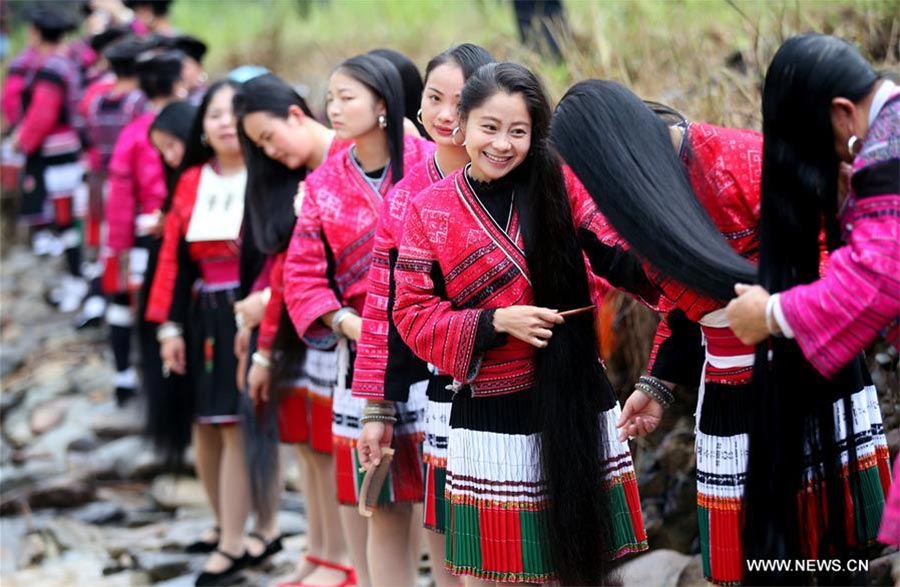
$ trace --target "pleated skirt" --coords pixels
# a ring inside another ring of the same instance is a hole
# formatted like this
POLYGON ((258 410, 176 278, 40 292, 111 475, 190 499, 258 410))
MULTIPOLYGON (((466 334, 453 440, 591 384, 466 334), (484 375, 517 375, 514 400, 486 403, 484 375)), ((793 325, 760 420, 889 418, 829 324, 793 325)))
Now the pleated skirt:
MULTIPOLYGON (((542 583, 554 580, 557 575, 550 557, 547 514, 549 503, 546 485, 542 477, 540 454, 540 433, 533 417, 536 393, 532 390, 491 397, 467 397, 465 389, 452 400, 446 478, 446 566, 453 574, 474 576, 489 581, 542 583)), ((648 549, 634 470, 628 445, 618 441, 615 426, 620 409, 609 387, 606 407, 597 420, 604 446, 603 478, 595 481, 603 484, 612 522, 613 535, 609 559, 648 549)))
MULTIPOLYGON (((748 456, 749 413, 753 400, 751 382, 753 363, 753 348, 742 345, 727 327, 703 326, 707 357, 698 404, 696 438, 698 515, 703 574, 709 582, 722 585, 740 585, 744 574, 742 525, 748 456)), ((849 395, 852 408, 852 431, 857 447, 856 465, 851 472, 847 447, 848 431, 844 400, 834 401, 835 422, 842 423, 835 431, 835 442, 841 453, 841 473, 846 481, 847 501, 847 535, 849 544, 862 546, 874 541, 890 480, 888 449, 876 391, 864 366, 858 369, 856 391, 849 395)), ((798 497, 801 512, 807 513, 798 522, 804 542, 801 546, 806 559, 817 559, 818 539, 825 533, 819 521, 812 480, 825 465, 811 462, 807 466, 805 487, 798 497)))
MULTIPOLYGON (((378 504, 405 502, 422 502, 424 487, 421 448, 426 400, 427 380, 411 385, 408 402, 395 402, 397 413, 397 422, 394 427, 392 447, 395 451, 390 471, 378 499, 378 504)), ((357 506, 361 486, 366 473, 361 471, 356 448, 362 427, 359 421, 366 403, 365 399, 351 396, 351 377, 347 377, 346 385, 336 384, 333 403, 332 439, 338 502, 343 505, 357 506)), ((352 357, 348 364, 353 365, 352 357)))

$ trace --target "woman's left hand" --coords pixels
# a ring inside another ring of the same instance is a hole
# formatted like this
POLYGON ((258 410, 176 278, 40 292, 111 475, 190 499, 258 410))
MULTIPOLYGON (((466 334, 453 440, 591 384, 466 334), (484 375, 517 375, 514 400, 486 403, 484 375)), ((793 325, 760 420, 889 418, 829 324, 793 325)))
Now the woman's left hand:
POLYGON ((262 292, 255 292, 250 294, 244 299, 239 301, 234 304, 234 312, 236 316, 239 316, 238 321, 242 328, 251 329, 259 325, 264 315, 265 309, 265 305, 262 292))
POLYGON ((735 291, 738 296, 730 301, 726 308, 726 315, 731 329, 742 343, 748 345, 754 345, 767 339, 770 335, 766 321, 766 306, 770 296, 769 291, 758 285, 736 284, 735 291))

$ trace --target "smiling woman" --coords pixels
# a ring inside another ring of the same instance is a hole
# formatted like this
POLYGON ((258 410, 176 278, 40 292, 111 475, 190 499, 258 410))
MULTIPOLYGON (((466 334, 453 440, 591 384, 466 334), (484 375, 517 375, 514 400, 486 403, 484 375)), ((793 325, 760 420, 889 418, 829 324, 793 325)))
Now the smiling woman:
POLYGON ((415 353, 454 378, 447 456, 447 565, 453 573, 467 576, 466 585, 478 585, 478 581, 542 583, 555 580, 565 585, 606 584, 609 559, 648 548, 628 445, 617 440, 614 426, 619 408, 596 352, 597 346, 592 321, 558 312, 589 306, 591 292, 581 251, 575 239, 573 205, 576 186, 547 145, 550 119, 549 101, 537 77, 519 64, 502 63, 483 65, 467 82, 460 97, 460 124, 471 163, 421 192, 410 201, 396 264, 396 300, 393 310, 398 332, 415 353))

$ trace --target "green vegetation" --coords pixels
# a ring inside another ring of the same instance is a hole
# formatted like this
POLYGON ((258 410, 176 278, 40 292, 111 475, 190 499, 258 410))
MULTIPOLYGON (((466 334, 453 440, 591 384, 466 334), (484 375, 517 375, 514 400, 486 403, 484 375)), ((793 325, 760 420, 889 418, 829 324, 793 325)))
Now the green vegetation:
POLYGON ((312 106, 320 106, 330 70, 344 58, 377 47, 391 47, 410 55, 423 69, 429 58, 454 43, 468 41, 482 44, 500 59, 517 60, 538 70, 554 96, 559 97, 573 82, 593 76, 620 80, 645 97, 666 102, 684 111, 689 117, 738 126, 759 126, 759 91, 770 57, 783 39, 798 32, 815 31, 837 34, 855 42, 878 66, 897 71, 898 40, 900 36, 900 0, 564 0, 571 30, 557 33, 566 61, 560 65, 543 59, 519 43, 511 0, 177 0, 173 6, 173 22, 182 30, 204 39, 211 47, 206 64, 213 77, 245 62, 265 65, 292 82, 306 86, 312 106))

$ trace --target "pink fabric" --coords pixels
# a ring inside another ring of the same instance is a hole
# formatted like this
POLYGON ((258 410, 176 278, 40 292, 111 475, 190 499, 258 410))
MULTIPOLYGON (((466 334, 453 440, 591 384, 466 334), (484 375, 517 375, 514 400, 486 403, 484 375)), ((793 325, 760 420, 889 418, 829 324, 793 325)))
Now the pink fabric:
POLYGON ((386 373, 390 360, 389 334, 391 326, 391 287, 393 280, 390 264, 391 253, 397 253, 403 232, 403 222, 409 201, 423 190, 442 178, 433 157, 428 157, 412 169, 407 170, 404 177, 384 199, 375 234, 372 255, 372 261, 368 276, 363 320, 354 368, 353 387, 353 396, 375 399, 385 399, 386 373))
POLYGON ((27 47, 15 58, 10 65, 7 75, 3 81, 0 102, 5 127, 10 128, 17 124, 22 116, 22 100, 23 94, 31 79, 39 68, 42 61, 40 54, 33 47, 27 47))
MULTIPOLYGON (((832 252, 826 276, 812 283, 796 287, 781 293, 781 305, 785 318, 805 356, 815 368, 825 376, 832 376, 867 347, 883 332, 894 346, 899 342, 897 322, 900 315, 900 214, 900 195, 895 184, 885 192, 858 198, 856 193, 851 194, 841 222, 845 230, 846 245, 832 252)), ((861 153, 854 165, 854 190, 867 189, 856 180, 867 169, 900 158, 900 100, 895 100, 884 107, 864 140, 861 153)))
MULTIPOLYGON (((262 322, 259 327, 258 346, 261 350, 271 350, 280 322, 281 315, 284 305, 284 274, 283 270, 286 252, 284 251, 268 258, 262 273, 254 284, 252 291, 257 291, 268 286, 271 290, 271 295, 267 304, 262 322)), ((350 147, 352 142, 333 138, 326 154, 326 160, 350 147)), ((316 330, 324 331, 324 326, 316 330)))
POLYGON ((894 460, 893 473, 893 479, 882 516, 882 521, 878 539, 883 543, 900 547, 900 455, 894 460))
POLYGON ((20 150, 26 154, 31 155, 38 150, 46 138, 50 136, 60 125, 61 112, 65 104, 65 91, 62 86, 48 81, 38 81, 34 86, 28 108, 21 122, 18 141, 20 150))
MULTIPOLYGON (((287 254, 284 271, 286 305, 298 334, 312 346, 326 348, 334 343, 333 336, 318 340, 307 336, 311 328, 322 316, 348 305, 362 314, 367 285, 366 278, 370 263, 375 229, 382 200, 393 183, 389 169, 378 194, 374 191, 354 165, 349 149, 329 159, 306 178, 303 204, 287 254)), ((404 148, 404 170, 409 170, 435 150, 433 144, 418 138, 406 136, 404 148)))
POLYGON ((166 185, 163 163, 157 150, 151 145, 148 135, 149 128, 155 117, 155 112, 146 112, 134 120, 122 130, 109 164, 108 193, 106 216, 108 226, 107 245, 112 252, 122 252, 131 247, 135 237, 135 219, 138 214, 152 213, 159 209, 166 196, 166 185))

